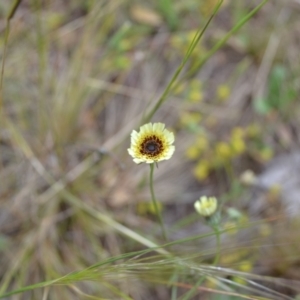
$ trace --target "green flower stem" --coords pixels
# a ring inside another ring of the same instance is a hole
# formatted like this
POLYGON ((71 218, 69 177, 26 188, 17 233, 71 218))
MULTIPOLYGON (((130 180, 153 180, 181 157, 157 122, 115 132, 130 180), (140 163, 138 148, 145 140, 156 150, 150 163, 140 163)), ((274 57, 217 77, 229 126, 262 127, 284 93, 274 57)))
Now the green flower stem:
POLYGON ((168 240, 167 237, 166 231, 164 225, 162 218, 161 213, 159 209, 157 201, 155 197, 153 185, 153 179, 154 167, 154 163, 151 163, 150 166, 150 190, 153 204, 154 204, 155 211, 159 219, 160 224, 162 229, 163 236, 166 242, 168 240))

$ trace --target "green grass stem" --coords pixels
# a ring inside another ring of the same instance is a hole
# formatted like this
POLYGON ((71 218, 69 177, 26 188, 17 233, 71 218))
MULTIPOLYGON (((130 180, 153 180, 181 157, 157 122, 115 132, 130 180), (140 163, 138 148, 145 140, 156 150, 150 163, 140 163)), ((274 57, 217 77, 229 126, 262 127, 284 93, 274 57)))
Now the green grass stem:
POLYGON ((216 6, 213 13, 207 22, 202 30, 200 29, 198 30, 185 55, 181 63, 178 68, 177 68, 170 81, 165 89, 163 93, 149 113, 143 118, 142 123, 148 123, 152 118, 155 113, 160 107, 164 102, 169 94, 179 76, 187 62, 195 48, 198 43, 204 34, 209 25, 216 14, 219 10, 223 1, 224 0, 220 0, 218 4, 216 6))
POLYGON ((214 55, 228 40, 233 34, 234 34, 252 18, 269 0, 264 0, 252 10, 234 26, 231 30, 227 32, 225 36, 210 49, 206 54, 199 62, 194 64, 189 71, 185 74, 184 78, 188 78, 194 75, 198 70, 202 68, 202 66, 206 63, 208 59, 214 55))

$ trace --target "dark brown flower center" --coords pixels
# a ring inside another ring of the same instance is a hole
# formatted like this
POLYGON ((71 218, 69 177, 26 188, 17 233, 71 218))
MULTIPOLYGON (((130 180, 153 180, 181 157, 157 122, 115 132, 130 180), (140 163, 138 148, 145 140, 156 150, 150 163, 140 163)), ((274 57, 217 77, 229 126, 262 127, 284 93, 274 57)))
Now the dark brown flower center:
POLYGON ((149 152, 154 152, 157 148, 157 144, 152 142, 148 142, 150 143, 146 144, 146 147, 149 152))
POLYGON ((161 140, 158 137, 154 136, 150 136, 146 138, 145 139, 140 146, 140 150, 141 154, 153 157, 159 154, 163 151, 163 144, 161 140))

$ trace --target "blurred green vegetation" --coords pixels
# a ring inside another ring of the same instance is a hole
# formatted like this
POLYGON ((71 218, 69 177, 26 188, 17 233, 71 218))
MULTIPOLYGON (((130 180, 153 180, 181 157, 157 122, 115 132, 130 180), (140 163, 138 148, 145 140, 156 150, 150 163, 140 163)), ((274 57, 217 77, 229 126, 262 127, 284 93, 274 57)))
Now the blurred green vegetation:
POLYGON ((299 273, 300 252, 298 240, 299 220, 288 213, 282 193, 284 181, 266 187, 260 184, 260 176, 280 155, 299 151, 299 48, 299 3, 295 1, 224 1, 216 12, 219 1, 200 0, 170 1, 89 0, 59 1, 26 0, 18 1, 2 0, 0 4, 0 38, 2 71, 0 149, 0 298, 7 299, 221 299, 295 299, 300 294, 299 273), (134 164, 127 153, 130 132, 139 127, 142 120, 165 123, 175 134, 176 155, 155 169, 155 189, 169 238, 167 245, 161 238, 156 213, 150 198, 147 166, 134 164), (193 203, 203 195, 216 196, 219 201, 221 246, 220 251, 206 219, 195 214, 193 203))

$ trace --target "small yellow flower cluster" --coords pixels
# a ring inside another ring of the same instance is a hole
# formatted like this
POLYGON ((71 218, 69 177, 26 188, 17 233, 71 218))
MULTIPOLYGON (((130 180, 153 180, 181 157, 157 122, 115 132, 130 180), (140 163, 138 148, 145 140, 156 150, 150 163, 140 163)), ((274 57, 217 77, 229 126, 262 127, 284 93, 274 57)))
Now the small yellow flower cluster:
POLYGON ((216 144, 215 148, 216 158, 220 160, 221 162, 226 163, 230 160, 242 154, 246 151, 246 145, 245 140, 246 138, 245 129, 240 127, 235 127, 231 132, 230 137, 228 142, 220 142, 216 144))
POLYGON ((196 112, 185 112, 181 114, 180 118, 180 122, 183 127, 190 129, 192 129, 192 130, 198 127, 202 118, 202 116, 200 113, 196 112))
POLYGON ((203 96, 202 83, 201 81, 197 79, 194 79, 190 81, 189 85, 189 89, 187 97, 187 100, 192 103, 198 103, 202 101, 203 100, 203 96))
POLYGON ((224 84, 217 86, 217 96, 219 100, 223 102, 227 100, 230 95, 231 91, 229 86, 225 84, 224 84))
POLYGON ((194 174, 197 179, 202 180, 208 177, 209 173, 212 171, 230 164, 232 160, 246 153, 248 153, 259 161, 262 162, 266 161, 272 158, 273 154, 272 149, 265 146, 261 149, 257 149, 257 145, 261 144, 259 128, 257 124, 253 124, 245 128, 241 127, 234 127, 231 131, 227 140, 217 141, 212 140, 207 134, 203 133, 195 139, 194 143, 187 148, 186 153, 186 157, 191 160, 196 160, 197 162, 194 170, 194 174))
POLYGON ((194 174, 197 179, 202 180, 208 177, 209 173, 210 173, 211 169, 210 163, 207 161, 199 161, 194 169, 194 174))
POLYGON ((183 82, 179 85, 178 85, 175 91, 176 95, 180 95, 184 97, 185 98, 187 102, 195 104, 199 103, 203 100, 204 96, 203 91, 203 82, 198 79, 193 79, 188 82, 184 84, 183 82))
POLYGON ((186 157, 192 160, 199 158, 201 156, 208 150, 209 144, 208 138, 204 134, 202 135, 197 137, 195 141, 186 151, 186 157))

